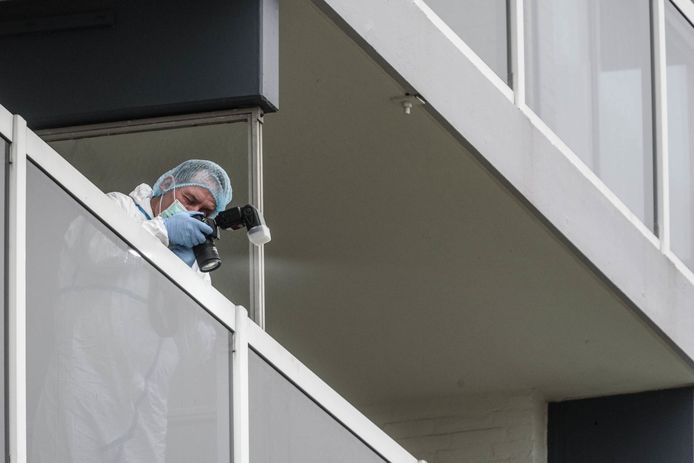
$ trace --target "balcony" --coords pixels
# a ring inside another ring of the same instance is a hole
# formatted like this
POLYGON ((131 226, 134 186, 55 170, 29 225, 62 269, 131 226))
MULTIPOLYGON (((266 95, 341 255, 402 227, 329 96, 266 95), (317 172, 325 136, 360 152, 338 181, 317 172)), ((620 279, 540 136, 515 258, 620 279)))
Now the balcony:
POLYGON ((9 369, 7 373, 9 450, 12 461, 207 461, 212 462, 325 461, 408 462, 417 461, 248 318, 245 308, 233 304, 193 272, 149 234, 121 213, 117 206, 16 117, 0 107, 0 131, 6 196, 2 202, 7 223, 5 266, 7 270, 9 369))

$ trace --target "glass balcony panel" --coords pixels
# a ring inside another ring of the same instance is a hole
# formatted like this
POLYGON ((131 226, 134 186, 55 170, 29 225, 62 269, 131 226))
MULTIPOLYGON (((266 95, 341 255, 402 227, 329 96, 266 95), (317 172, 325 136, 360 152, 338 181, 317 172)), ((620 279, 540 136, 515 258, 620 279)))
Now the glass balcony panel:
POLYGON ((27 169, 27 308, 27 405, 29 462, 217 462, 231 460, 230 386, 231 382, 230 349, 231 334, 195 302, 33 164, 29 163, 27 169))
MULTIPOLYGON (((151 185, 168 169, 187 159, 207 159, 216 162, 226 170, 230 177, 233 189, 232 205, 243 205, 249 203, 249 125, 245 122, 219 124, 177 128, 162 130, 67 140, 52 142, 51 146, 92 182, 105 192, 117 191, 128 194, 140 183, 151 185)), ((223 263, 219 269, 211 273, 212 282, 215 287, 234 303, 250 308, 250 263, 249 244, 244 232, 222 231, 222 239, 216 242, 223 263)))
POLYGON ((501 79, 510 85, 509 72, 509 58, 507 24, 507 0, 426 0, 427 5, 436 12, 438 16, 470 46, 501 79))
POLYGON ((583 160, 647 227, 654 231, 654 169, 651 82, 650 6, 649 0, 526 0, 525 7, 527 103, 561 139, 583 160))
POLYGON ((272 462, 295 463, 354 463, 382 463, 386 461, 376 453, 290 382, 256 353, 252 349, 249 353, 250 431, 250 463, 268 463, 272 462))
POLYGON ((670 2, 666 2, 666 29, 668 117, 669 168, 671 233, 671 247, 674 253, 692 269, 694 269, 694 27, 687 20, 670 2))

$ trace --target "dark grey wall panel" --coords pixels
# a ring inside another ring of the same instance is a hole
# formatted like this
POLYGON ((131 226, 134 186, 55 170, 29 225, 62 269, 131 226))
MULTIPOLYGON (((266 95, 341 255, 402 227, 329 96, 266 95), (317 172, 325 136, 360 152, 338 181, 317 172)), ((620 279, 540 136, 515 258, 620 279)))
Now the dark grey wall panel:
POLYGON ((694 459, 694 433, 693 422, 694 404, 692 388, 677 389, 556 403, 549 404, 548 441, 548 463, 692 463, 694 459))
POLYGON ((32 128, 39 128, 259 105, 267 111, 277 110, 277 16, 278 0, 207 0, 203 2, 148 0, 72 0, 68 2, 41 2, 23 0, 0 2, 0 58, 3 65, 0 75, 0 104, 25 117, 32 128))

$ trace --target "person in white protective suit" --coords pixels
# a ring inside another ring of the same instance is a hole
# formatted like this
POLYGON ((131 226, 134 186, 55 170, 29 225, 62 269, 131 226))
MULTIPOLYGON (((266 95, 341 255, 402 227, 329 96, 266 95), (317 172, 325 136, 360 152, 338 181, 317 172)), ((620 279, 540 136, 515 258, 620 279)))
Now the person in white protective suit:
MULTIPOLYGON (((197 160, 188 160, 159 177, 153 188, 141 183, 129 196, 119 193, 108 194, 129 216, 142 223, 143 227, 159 239, 184 261, 188 265, 198 270, 192 247, 204 241, 205 235, 212 232, 212 228, 195 218, 195 214, 213 218, 224 209, 231 199, 232 193, 229 177, 221 167, 211 161, 197 160)), ((205 277, 209 276, 200 272, 205 277)))
MULTIPOLYGON (((65 232, 65 243, 61 251, 59 283, 61 296, 55 307, 55 341, 33 420, 29 461, 33 463, 92 463, 96 462, 163 463, 166 459, 166 449, 169 385, 179 363, 187 359, 200 363, 210 357, 219 330, 201 310, 191 310, 190 305, 178 304, 171 283, 153 270, 135 253, 97 221, 81 216, 72 221, 65 232)), ((209 282, 209 276, 197 270, 192 247, 203 242, 209 227, 195 217, 198 213, 212 218, 225 208, 232 196, 230 179, 222 168, 209 161, 189 160, 163 174, 152 187, 140 184, 128 195, 113 192, 108 195, 127 215, 153 235, 209 282)))

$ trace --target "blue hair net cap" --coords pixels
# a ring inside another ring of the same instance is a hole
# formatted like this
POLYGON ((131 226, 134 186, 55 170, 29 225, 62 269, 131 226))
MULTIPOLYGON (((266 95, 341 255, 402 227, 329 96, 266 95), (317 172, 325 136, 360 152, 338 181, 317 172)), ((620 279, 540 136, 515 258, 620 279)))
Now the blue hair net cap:
POLYGON ((226 172, 217 164, 211 161, 192 159, 182 163, 160 176, 153 186, 152 196, 155 197, 161 196, 171 190, 186 186, 198 186, 207 189, 212 195, 215 201, 215 212, 209 216, 214 217, 225 208, 232 198, 232 189, 230 180, 226 172), (173 180, 166 188, 162 188, 162 184, 166 179, 171 177, 173 180))

